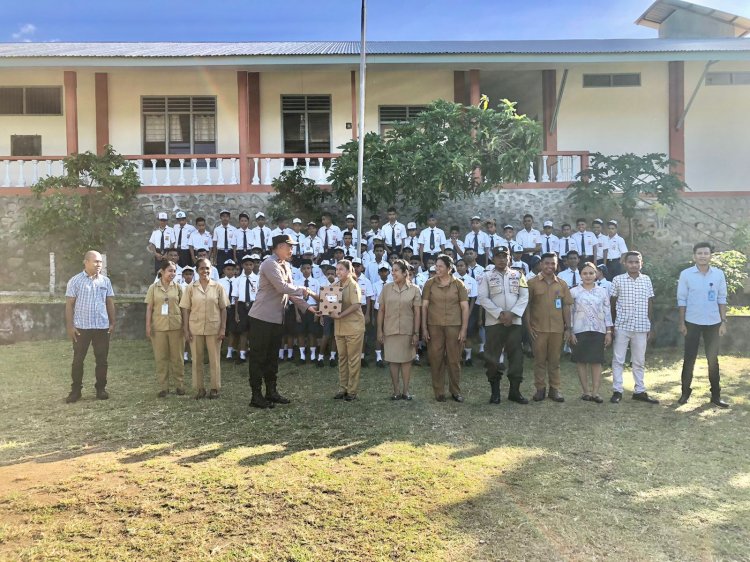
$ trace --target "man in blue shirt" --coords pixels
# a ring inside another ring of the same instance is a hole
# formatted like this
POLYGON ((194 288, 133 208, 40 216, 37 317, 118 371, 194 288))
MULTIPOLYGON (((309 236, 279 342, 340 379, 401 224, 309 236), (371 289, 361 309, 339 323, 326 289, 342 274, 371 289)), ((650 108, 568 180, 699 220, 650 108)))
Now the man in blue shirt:
POLYGON ((110 336, 114 328, 115 318, 114 294, 110 280, 101 273, 103 263, 101 253, 89 250, 84 257, 84 270, 69 280, 66 291, 66 325, 67 333, 73 344, 72 380, 71 391, 66 399, 66 403, 73 403, 81 399, 81 394, 84 362, 89 346, 93 346, 95 358, 96 394, 97 399, 106 400, 109 396, 105 389, 107 381, 107 362, 110 336))
POLYGON ((679 403, 686 404, 692 392, 691 385, 701 335, 703 337, 711 391, 711 403, 721 408, 727 408, 728 404, 720 399, 720 377, 718 357, 720 337, 726 333, 727 287, 723 271, 710 265, 712 248, 709 242, 699 242, 692 248, 695 265, 682 271, 679 278, 677 292, 677 302, 679 309, 679 330, 685 337, 684 359, 682 373, 682 391, 679 403))

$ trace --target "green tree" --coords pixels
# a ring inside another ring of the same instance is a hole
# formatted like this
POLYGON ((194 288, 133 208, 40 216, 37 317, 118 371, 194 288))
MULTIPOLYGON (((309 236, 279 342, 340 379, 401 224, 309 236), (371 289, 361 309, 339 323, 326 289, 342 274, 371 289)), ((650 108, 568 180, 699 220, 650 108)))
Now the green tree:
MULTIPOLYGON (((423 219, 430 213, 440 209, 446 202, 474 196, 507 182, 523 182, 528 177, 529 165, 539 154, 541 128, 536 122, 516 112, 514 103, 503 99, 496 110, 478 108, 440 100, 432 103, 413 120, 397 124, 383 136, 369 132, 365 137, 363 204, 371 209, 392 205, 414 207, 418 219, 423 219)), ((341 146, 342 155, 334 161, 329 175, 335 197, 342 206, 348 205, 355 199, 357 187, 357 140, 341 146)))
POLYGON ((108 145, 101 156, 88 152, 72 155, 64 159, 64 174, 59 176, 49 176, 39 180, 31 188, 39 204, 27 209, 21 232, 25 239, 34 243, 46 243, 50 249, 61 254, 66 258, 80 258, 88 248, 106 252, 118 236, 118 226, 133 208, 133 203, 141 185, 135 165, 118 154, 108 145))
POLYGON ((272 185, 275 191, 274 195, 269 198, 268 214, 275 220, 284 217, 290 218, 295 216, 311 218, 319 216, 322 205, 330 198, 330 191, 322 190, 316 185, 315 181, 304 176, 304 169, 299 166, 293 169, 282 171, 280 175, 272 181, 272 185))
POLYGON ((585 212, 597 211, 615 202, 621 215, 627 220, 629 228, 628 236, 632 246, 634 237, 632 222, 639 203, 644 197, 648 197, 661 206, 671 209, 677 203, 680 192, 688 186, 672 170, 677 161, 669 159, 664 153, 653 153, 642 155, 630 153, 609 156, 597 152, 591 155, 589 168, 582 170, 577 176, 578 180, 569 186, 570 192, 569 197, 574 204, 585 212))

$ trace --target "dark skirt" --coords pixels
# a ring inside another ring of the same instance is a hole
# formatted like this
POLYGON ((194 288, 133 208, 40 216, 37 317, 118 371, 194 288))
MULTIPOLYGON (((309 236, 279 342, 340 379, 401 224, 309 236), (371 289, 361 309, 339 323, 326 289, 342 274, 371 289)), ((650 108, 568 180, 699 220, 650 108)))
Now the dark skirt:
POLYGON ((577 344, 571 347, 571 360, 576 363, 593 364, 602 364, 604 361, 604 346, 605 334, 598 332, 589 331, 575 334, 577 340, 577 344))

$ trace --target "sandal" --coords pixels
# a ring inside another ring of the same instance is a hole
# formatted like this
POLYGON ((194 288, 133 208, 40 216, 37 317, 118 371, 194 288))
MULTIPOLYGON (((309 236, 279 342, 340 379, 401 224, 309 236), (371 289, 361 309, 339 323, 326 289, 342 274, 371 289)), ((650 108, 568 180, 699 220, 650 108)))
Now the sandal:
POLYGON ((401 398, 405 400, 410 401, 413 399, 413 395, 409 394, 403 394, 402 393, 401 398))
POLYGON ((592 401, 593 399, 591 395, 587 394, 583 394, 581 397, 581 400, 586 401, 592 401))
POLYGON ((403 397, 399 394, 394 394, 391 396, 391 400, 394 401, 399 400, 403 397))
POLYGON ((599 404, 603 403, 603 399, 598 395, 595 395, 591 397, 591 400, 599 404))

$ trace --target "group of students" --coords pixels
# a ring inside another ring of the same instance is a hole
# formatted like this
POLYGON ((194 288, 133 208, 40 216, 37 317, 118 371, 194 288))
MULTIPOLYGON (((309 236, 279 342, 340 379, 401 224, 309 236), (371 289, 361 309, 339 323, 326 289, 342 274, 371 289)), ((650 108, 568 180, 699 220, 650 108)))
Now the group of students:
MULTIPOLYGON (((153 333, 159 302, 161 314, 179 316, 202 302, 201 309, 183 318, 186 339, 205 334, 207 325, 219 341, 227 340, 226 358, 245 363, 250 337, 248 316, 257 296, 260 264, 272 252, 274 239, 285 237, 289 242, 294 284, 310 292, 308 312, 289 305, 284 314, 282 342, 277 359, 313 363, 319 368, 339 365, 340 398, 356 398, 360 369, 374 350, 377 367, 390 363, 394 399, 411 398, 408 379, 411 365, 419 365, 426 352, 431 368, 436 400, 445 399, 444 372, 448 370, 450 395, 461 403, 460 368, 472 365, 472 345, 478 344, 492 390, 490 402, 500 402, 499 380, 506 369, 511 386, 508 399, 528 404, 520 391, 524 352, 534 357, 535 400, 564 401, 559 386, 560 352, 570 352, 578 367, 584 400, 602 402, 599 392, 604 348, 614 342, 612 403, 622 399, 622 372, 629 347, 636 389, 633 399, 654 403, 643 382, 646 343, 650 332, 652 288, 648 277, 640 273, 641 255, 628 250, 614 220, 607 222, 607 234, 601 232, 605 222, 595 219, 589 232, 586 219, 577 219, 575 233, 567 223, 556 236, 552 221, 544 221, 542 233, 535 229, 532 215, 524 215, 522 230, 506 224, 500 237, 494 221, 472 216, 469 231, 461 240, 458 227, 452 227, 447 237, 433 214, 419 234, 415 223, 400 224, 396 209, 390 208, 384 225, 376 214, 370 218, 370 228, 360 240, 351 215, 347 215, 344 230, 334 225, 330 214, 322 213, 320 229, 312 220, 303 235, 301 219, 279 220, 271 231, 262 212, 255 213, 256 226, 251 230, 247 213, 239 214, 239 229, 230 225, 231 212, 223 210, 212 235, 200 217, 193 228, 182 211, 174 228, 167 226, 167 213, 158 214, 159 224, 148 243, 161 272, 146 298, 149 308, 147 330, 153 333), (345 365, 339 363, 334 325, 343 321, 313 313, 318 300, 314 297, 324 286, 349 283, 360 313, 346 323, 361 317, 362 333, 355 364, 351 345, 347 345, 345 365), (180 287, 176 301, 169 300, 169 286, 180 287), (214 302, 210 322, 205 316, 208 301, 214 302), (215 281, 218 289, 206 294, 209 280, 215 281), (402 337, 387 344, 387 335, 402 337), (195 282, 194 258, 199 276, 195 282), (611 301, 617 313, 613 322, 611 301)), ((175 346, 170 345, 171 367, 161 346, 153 338, 162 397, 167 395, 169 371, 181 378, 182 362, 190 357, 180 340, 179 368, 175 346)), ((220 350, 208 351, 211 374, 210 397, 217 396, 220 384, 220 350)), ((202 398, 202 361, 191 344, 194 385, 202 398)))

